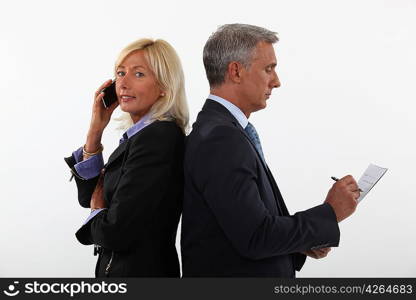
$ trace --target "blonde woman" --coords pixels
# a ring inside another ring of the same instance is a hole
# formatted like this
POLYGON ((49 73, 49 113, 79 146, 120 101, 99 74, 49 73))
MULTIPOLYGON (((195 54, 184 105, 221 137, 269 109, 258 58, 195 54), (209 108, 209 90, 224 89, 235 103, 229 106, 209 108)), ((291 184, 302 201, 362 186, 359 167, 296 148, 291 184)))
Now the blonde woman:
POLYGON ((139 39, 122 50, 115 64, 115 88, 118 101, 107 108, 103 106, 102 99, 105 94, 102 90, 111 84, 111 80, 106 81, 96 92, 92 112, 92 117, 85 145, 72 153, 70 157, 65 158, 75 178, 78 190, 78 199, 81 206, 91 208, 91 214, 76 234, 78 241, 85 245, 94 244, 94 254, 99 254, 95 272, 95 277, 180 277, 179 264, 175 244, 176 232, 182 207, 183 187, 183 158, 185 133, 188 125, 188 112, 185 95, 183 73, 180 61, 174 49, 164 40, 139 39), (119 105, 125 115, 121 119, 126 130, 117 149, 111 155, 107 163, 103 163, 101 138, 114 110, 119 105))

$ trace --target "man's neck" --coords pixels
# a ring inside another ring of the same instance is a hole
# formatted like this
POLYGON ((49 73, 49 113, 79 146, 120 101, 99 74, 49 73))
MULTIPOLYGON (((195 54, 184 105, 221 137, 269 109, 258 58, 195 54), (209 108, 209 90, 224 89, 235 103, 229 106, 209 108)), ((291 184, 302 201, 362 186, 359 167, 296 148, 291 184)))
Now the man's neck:
POLYGON ((248 119, 250 115, 251 111, 250 113, 244 106, 239 99, 238 95, 231 90, 223 88, 214 88, 210 90, 211 95, 212 94, 222 98, 230 102, 239 108, 244 114, 247 118, 248 119))

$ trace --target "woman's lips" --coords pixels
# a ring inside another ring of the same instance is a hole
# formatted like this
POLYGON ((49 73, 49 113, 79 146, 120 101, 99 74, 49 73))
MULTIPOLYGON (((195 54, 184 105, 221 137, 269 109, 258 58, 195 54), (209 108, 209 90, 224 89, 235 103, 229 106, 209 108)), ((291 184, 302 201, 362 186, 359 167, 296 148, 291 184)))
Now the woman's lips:
POLYGON ((136 98, 133 96, 126 95, 122 95, 120 98, 121 101, 124 102, 128 102, 136 98))

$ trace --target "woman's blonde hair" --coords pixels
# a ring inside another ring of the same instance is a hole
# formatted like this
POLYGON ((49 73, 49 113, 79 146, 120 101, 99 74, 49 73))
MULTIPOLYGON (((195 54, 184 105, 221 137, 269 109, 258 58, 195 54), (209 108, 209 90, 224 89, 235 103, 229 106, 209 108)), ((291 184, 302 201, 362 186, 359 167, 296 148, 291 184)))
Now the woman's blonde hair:
MULTIPOLYGON (((133 42, 124 48, 120 53, 115 63, 115 67, 114 72, 116 73, 119 66, 130 53, 139 50, 143 50, 148 64, 155 76, 161 89, 163 90, 165 95, 158 100, 150 109, 151 120, 170 120, 175 121, 185 134, 188 130, 189 115, 185 92, 183 71, 180 60, 176 52, 172 46, 164 40, 160 39, 153 40, 153 39, 144 38, 133 42)), ((125 130, 134 124, 128 113, 123 112, 120 117, 114 119, 121 122, 119 129, 125 130)))

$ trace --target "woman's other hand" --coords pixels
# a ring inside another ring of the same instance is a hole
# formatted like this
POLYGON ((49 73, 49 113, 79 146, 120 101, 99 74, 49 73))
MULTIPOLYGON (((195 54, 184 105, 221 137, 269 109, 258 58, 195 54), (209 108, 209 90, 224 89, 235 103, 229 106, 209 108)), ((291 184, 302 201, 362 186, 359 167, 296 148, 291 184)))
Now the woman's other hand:
POLYGON ((102 171, 100 175, 99 179, 96 186, 91 198, 90 204, 90 208, 93 209, 106 208, 106 205, 104 199, 103 186, 104 172, 102 171))

